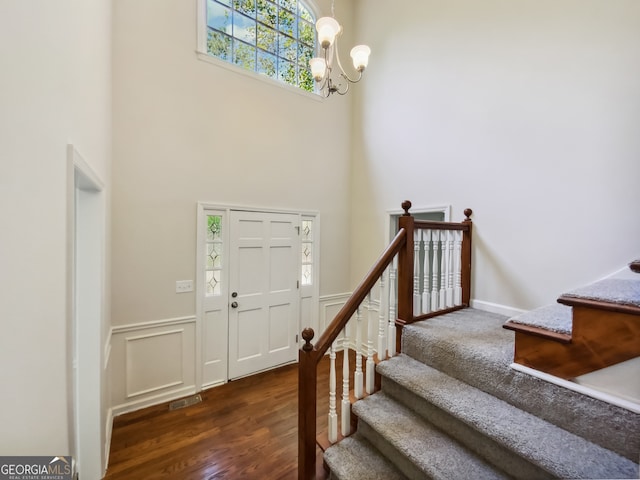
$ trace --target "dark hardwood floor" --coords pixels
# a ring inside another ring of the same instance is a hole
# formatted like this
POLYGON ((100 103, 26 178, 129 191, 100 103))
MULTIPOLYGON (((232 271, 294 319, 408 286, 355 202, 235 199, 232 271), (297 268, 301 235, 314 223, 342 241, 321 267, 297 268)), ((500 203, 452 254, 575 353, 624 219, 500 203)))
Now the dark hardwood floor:
MULTIPOLYGON (((178 480, 223 479, 297 479, 297 365, 290 365, 232 382, 225 385, 201 392, 202 403, 169 412, 168 403, 119 416, 114 419, 109 465, 105 480, 174 479, 178 480)), ((318 410, 318 433, 327 431, 329 359, 323 359, 319 367, 318 410)), ((317 478, 326 480, 327 476, 318 460, 317 478)))

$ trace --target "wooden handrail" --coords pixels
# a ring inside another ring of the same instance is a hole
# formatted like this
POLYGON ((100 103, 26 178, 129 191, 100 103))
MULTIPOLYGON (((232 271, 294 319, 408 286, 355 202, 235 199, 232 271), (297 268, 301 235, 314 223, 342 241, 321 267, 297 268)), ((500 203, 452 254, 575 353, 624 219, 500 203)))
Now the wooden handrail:
POLYGON ((310 328, 303 329, 302 336, 305 342, 301 349, 299 359, 299 387, 298 462, 298 480, 310 480, 315 477, 316 439, 316 422, 317 408, 316 404, 317 364, 346 325, 395 256, 402 250, 407 240, 406 230, 400 229, 392 241, 379 258, 325 331, 314 345, 310 344, 315 332, 310 328))
POLYGON ((332 344, 367 296, 378 280, 406 242, 407 235, 405 229, 400 229, 392 241, 373 266, 338 313, 334 319, 317 341, 313 348, 318 353, 320 357, 326 353, 332 344))
POLYGON ((414 225, 416 229, 446 230, 459 230, 464 231, 468 228, 464 222, 457 223, 440 221, 428 221, 414 220, 414 225))
POLYGON ((397 318, 393 318, 396 326, 396 351, 400 352, 402 328, 406 325, 427 317, 425 315, 415 316, 413 310, 414 254, 414 229, 451 230, 462 232, 461 259, 462 306, 441 310, 427 316, 434 316, 468 306, 470 299, 471 259, 471 235, 472 223, 470 217, 472 212, 469 208, 464 211, 466 218, 462 223, 417 221, 408 213, 412 202, 406 201, 401 205, 405 213, 400 217, 398 233, 384 251, 327 328, 318 339, 315 345, 311 343, 316 333, 310 328, 303 329, 302 337, 305 342, 300 350, 299 361, 299 381, 298 464, 298 480, 311 480, 315 478, 317 405, 316 401, 317 369, 318 363, 338 337, 395 257, 398 256, 397 295, 397 318))

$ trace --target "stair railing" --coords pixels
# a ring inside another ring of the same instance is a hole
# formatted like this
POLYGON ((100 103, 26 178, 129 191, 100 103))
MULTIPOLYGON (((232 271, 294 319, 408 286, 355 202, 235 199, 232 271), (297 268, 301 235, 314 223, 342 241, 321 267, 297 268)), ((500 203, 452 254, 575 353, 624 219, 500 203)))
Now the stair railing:
POLYGON ((464 308, 469 306, 471 266, 471 209, 465 210, 465 219, 462 223, 417 221, 408 213, 412 202, 406 201, 401 205, 405 213, 400 217, 397 234, 314 345, 312 341, 316 333, 310 328, 303 329, 302 336, 305 343, 299 352, 298 480, 315 479, 318 363, 329 351, 330 366, 329 391, 328 439, 329 445, 352 433, 351 402, 379 389, 379 380, 375 375, 375 363, 397 354, 400 350, 402 329, 410 323, 464 308), (339 410, 337 405, 336 354, 341 349, 343 353, 343 373, 342 396, 339 410), (349 349, 355 352, 355 369, 351 371, 349 349), (377 284, 379 292, 377 306, 373 293, 377 284), (354 379, 353 394, 349 384, 350 374, 354 379), (366 340, 361 339, 366 319, 366 340), (365 370, 362 363, 365 356, 366 361, 365 370))

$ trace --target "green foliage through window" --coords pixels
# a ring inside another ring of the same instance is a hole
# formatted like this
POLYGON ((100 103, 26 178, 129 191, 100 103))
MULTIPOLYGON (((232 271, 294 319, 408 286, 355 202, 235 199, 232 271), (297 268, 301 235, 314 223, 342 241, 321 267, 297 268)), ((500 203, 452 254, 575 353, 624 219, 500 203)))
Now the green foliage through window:
POLYGON ((316 47, 315 18, 310 9, 298 0, 207 0, 207 53, 213 56, 241 67, 282 81, 310 92, 314 92, 314 82, 309 65, 309 59, 313 57, 316 47))

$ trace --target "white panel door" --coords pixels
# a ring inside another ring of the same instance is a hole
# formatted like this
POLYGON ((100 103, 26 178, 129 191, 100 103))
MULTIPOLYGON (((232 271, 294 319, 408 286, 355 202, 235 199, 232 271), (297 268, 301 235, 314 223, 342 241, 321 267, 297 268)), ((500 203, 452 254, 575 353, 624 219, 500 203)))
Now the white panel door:
POLYGON ((230 217, 229 292, 229 380, 297 360, 298 346, 296 340, 299 324, 299 297, 298 288, 299 258, 298 215, 292 214, 232 211, 230 217))

